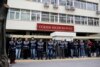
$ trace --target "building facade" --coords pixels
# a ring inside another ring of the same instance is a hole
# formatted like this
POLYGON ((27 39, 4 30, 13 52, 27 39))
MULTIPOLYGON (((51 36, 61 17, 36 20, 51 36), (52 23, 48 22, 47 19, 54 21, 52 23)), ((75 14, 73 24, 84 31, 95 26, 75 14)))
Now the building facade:
POLYGON ((100 0, 8 0, 8 4, 10 8, 8 14, 7 23, 6 25, 7 35, 15 35, 21 37, 23 36, 30 37, 34 36, 36 38, 53 38, 49 36, 51 35, 50 34, 54 32, 72 32, 76 34, 75 38, 82 38, 90 36, 99 34, 100 32, 100 0))

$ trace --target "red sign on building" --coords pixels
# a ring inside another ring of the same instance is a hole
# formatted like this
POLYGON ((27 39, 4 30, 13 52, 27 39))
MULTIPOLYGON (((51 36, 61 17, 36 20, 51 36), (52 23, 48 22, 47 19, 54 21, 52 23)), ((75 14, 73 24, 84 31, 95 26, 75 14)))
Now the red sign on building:
POLYGON ((57 31, 70 32, 74 32, 74 26, 64 25, 59 25, 51 24, 47 24, 37 23, 37 30, 44 31, 57 31))

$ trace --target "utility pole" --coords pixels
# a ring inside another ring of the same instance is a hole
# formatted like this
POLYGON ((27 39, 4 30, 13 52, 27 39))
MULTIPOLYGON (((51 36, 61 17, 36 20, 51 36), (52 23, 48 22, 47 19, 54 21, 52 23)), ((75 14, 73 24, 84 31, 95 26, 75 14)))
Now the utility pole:
POLYGON ((9 67, 8 59, 6 53, 6 44, 5 37, 6 25, 6 21, 8 10, 7 0, 0 0, 0 67, 9 67))

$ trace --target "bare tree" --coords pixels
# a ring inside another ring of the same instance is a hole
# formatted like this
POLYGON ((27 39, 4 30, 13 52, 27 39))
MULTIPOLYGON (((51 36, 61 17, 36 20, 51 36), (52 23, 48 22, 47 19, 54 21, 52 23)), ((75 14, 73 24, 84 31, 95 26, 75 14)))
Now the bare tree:
POLYGON ((7 0, 0 0, 0 67, 9 67, 8 60, 6 53, 6 45, 5 42, 6 44, 5 39, 5 33, 6 21, 8 9, 7 0))

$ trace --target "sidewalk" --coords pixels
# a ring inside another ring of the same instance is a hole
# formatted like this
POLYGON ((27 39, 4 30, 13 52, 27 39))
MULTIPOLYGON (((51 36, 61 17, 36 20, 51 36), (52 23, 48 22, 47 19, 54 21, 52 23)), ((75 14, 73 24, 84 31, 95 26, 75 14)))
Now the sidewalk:
POLYGON ((54 61, 72 61, 70 60, 75 61, 79 60, 77 61, 81 60, 97 60, 95 59, 99 60, 98 59, 100 60, 100 57, 92 57, 88 58, 90 57, 87 57, 83 58, 71 58, 59 59, 54 59, 48 60, 50 59, 45 60, 47 59, 39 60, 35 59, 37 60, 27 59, 16 60, 16 62, 41 62, 54 61))

